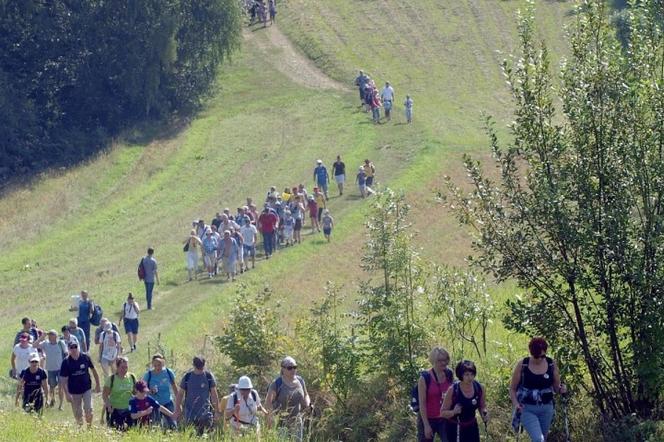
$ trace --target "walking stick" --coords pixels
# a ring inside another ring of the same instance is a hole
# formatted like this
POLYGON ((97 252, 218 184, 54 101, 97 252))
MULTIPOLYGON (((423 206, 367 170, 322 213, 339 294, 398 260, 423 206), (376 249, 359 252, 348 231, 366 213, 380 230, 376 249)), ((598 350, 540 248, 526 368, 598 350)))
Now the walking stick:
POLYGON ((456 442, 460 442, 460 419, 457 415, 456 436, 456 442))
POLYGON ((570 442, 571 440, 570 438, 569 425, 567 409, 568 402, 568 398, 567 394, 565 394, 562 401, 563 407, 564 424, 565 434, 565 442, 570 442))

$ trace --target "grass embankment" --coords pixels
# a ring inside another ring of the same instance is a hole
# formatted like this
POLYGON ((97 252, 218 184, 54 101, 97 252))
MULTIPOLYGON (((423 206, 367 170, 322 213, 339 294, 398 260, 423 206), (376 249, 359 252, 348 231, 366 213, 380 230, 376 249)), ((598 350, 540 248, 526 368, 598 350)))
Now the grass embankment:
MULTIPOLYGON (((107 316, 115 316, 128 290, 143 295, 135 276, 136 264, 148 244, 155 246, 163 283, 156 288, 155 310, 142 315, 140 347, 131 361, 147 361, 145 343, 160 333, 163 345, 175 349, 180 361, 201 347, 203 335, 217 333, 234 295, 230 285, 217 280, 187 283, 180 244, 193 218, 209 218, 222 207, 236 208, 248 195, 259 201, 269 185, 311 184, 312 163, 320 156, 330 165, 336 153, 343 155, 350 175, 365 156, 377 163, 379 182, 407 191, 414 206, 413 221, 425 253, 440 262, 459 264, 468 252, 468 239, 450 215, 434 204, 432 192, 446 173, 464 179, 458 168, 461 152, 483 153, 486 141, 481 128, 481 110, 494 114, 501 124, 510 119, 510 104, 498 64, 503 57, 494 51, 510 52, 516 45, 514 12, 519 2, 466 1, 443 4, 429 0, 416 3, 290 0, 279 12, 279 27, 328 74, 349 86, 348 91, 307 88, 289 78, 274 64, 280 53, 260 50, 269 46, 266 34, 258 30, 220 77, 220 87, 205 110, 177 135, 145 144, 120 145, 86 165, 36 182, 1 199, 0 242, 4 252, 0 260, 0 295, 3 299, 0 339, 10 343, 23 315, 35 316, 46 329, 65 323, 70 295, 85 287, 105 308, 107 316), (376 127, 357 108, 357 92, 350 86, 360 66, 380 83, 389 79, 398 91, 394 122, 376 127), (408 92, 415 98, 415 125, 404 125, 400 103, 408 92)), ((351 184, 347 195, 330 201, 338 225, 332 246, 306 236, 304 244, 283 253, 240 278, 254 288, 268 282, 285 302, 289 322, 320 296, 325 280, 344 282, 349 293, 362 273, 359 268, 364 207, 351 184)), ((554 53, 560 50, 560 28, 569 3, 537 2, 543 36, 550 42, 554 53)), ((505 332, 497 325, 493 337, 504 342, 505 332)), ((496 299, 505 299, 507 288, 495 289, 496 299)), ((14 384, 3 381, 7 393, 14 384)))

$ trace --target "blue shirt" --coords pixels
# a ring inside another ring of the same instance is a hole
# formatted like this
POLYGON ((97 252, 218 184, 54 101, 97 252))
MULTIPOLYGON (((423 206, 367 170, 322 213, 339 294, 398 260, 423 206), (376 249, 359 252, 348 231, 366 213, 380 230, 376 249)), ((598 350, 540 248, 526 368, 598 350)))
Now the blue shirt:
POLYGON ((175 382, 175 375, 172 370, 168 368, 163 368, 160 373, 157 373, 153 370, 146 372, 143 377, 151 390, 155 387, 159 390, 155 393, 151 393, 155 400, 161 404, 167 404, 173 401, 171 386, 171 381, 175 382))
POLYGON ((210 254, 215 253, 218 247, 218 243, 216 237, 211 236, 209 237, 206 236, 203 240, 203 246, 206 253, 210 254))
POLYGON ((79 302, 78 311, 78 318, 77 318, 79 325, 82 323, 89 323, 90 319, 90 315, 91 303, 88 299, 88 301, 81 301, 79 302))
POLYGON ((314 169, 314 174, 318 183, 323 184, 327 182, 328 180, 328 174, 326 169, 325 166, 322 165, 318 166, 314 169))

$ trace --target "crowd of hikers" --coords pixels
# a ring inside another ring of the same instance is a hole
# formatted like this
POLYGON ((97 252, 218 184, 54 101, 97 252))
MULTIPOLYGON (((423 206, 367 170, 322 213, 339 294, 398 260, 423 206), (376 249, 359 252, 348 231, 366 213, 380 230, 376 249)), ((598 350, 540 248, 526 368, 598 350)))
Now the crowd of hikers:
POLYGON ((269 25, 275 24, 277 11, 276 0, 252 0, 243 0, 243 9, 249 20, 249 27, 257 23, 262 23, 265 28, 268 22, 268 14, 269 16, 269 25))
MULTIPOLYGON (((383 88, 379 90, 374 80, 361 69, 355 80, 355 85, 358 89, 360 101, 360 108, 362 108, 367 112, 371 111, 373 124, 380 124, 381 119, 380 110, 383 107, 385 120, 387 122, 391 121, 392 110, 396 99, 396 95, 393 87, 390 82, 386 82, 383 88)), ((412 123, 414 101, 410 95, 407 95, 403 103, 406 120, 408 124, 412 123)))

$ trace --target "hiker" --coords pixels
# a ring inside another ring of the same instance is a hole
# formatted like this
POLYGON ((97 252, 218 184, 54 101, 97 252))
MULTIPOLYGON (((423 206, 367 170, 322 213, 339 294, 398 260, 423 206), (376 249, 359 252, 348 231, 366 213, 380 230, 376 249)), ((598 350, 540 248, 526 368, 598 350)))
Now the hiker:
POLYGON ((333 170, 335 181, 337 185, 339 193, 339 197, 343 195, 343 188, 345 180, 345 163, 341 159, 340 155, 337 155, 335 163, 333 163, 333 170))
POLYGON ((417 389, 419 408, 417 427, 417 437, 419 442, 432 442, 437 434, 441 441, 447 441, 446 430, 446 421, 441 415, 441 408, 443 401, 443 397, 453 383, 453 373, 448 367, 450 360, 450 355, 446 349, 439 347, 434 347, 429 354, 429 360, 432 365, 431 369, 421 372, 417 385, 417 389))
MULTIPOLYGON (((311 234, 316 230, 320 233, 320 227, 318 221, 318 204, 315 199, 314 195, 310 195, 307 206, 309 211, 309 216, 311 220, 311 234)), ((314 192, 316 192, 318 188, 314 188, 314 192)))
POLYGON ((314 170, 313 174, 314 178, 314 182, 317 184, 318 188, 322 190, 325 196, 325 199, 328 200, 328 184, 330 180, 328 172, 326 168, 323 164, 322 160, 318 159, 317 161, 317 165, 314 170))
POLYGON ((119 430, 125 430, 133 425, 129 409, 129 402, 133 394, 136 378, 134 374, 128 372, 128 359, 120 355, 115 362, 115 373, 108 377, 105 382, 102 394, 106 415, 106 421, 108 426, 119 430))
POLYGON ((391 111, 394 99, 395 99, 395 95, 393 87, 391 86, 389 82, 386 82, 384 87, 381 92, 380 97, 383 103, 385 114, 386 120, 391 121, 391 111))
POLYGON ((290 246, 293 245, 293 239, 295 220, 292 215, 290 210, 285 210, 284 214, 283 231, 284 241, 286 246, 290 246))
MULTIPOLYGON (((106 323, 110 322, 107 317, 103 317, 100 321, 100 325, 95 329, 95 335, 94 343, 98 350, 98 355, 97 362, 101 363, 102 352, 101 343, 101 336, 104 331, 106 323)), ((119 332, 119 330, 116 324, 111 322, 112 330, 119 332)))
POLYGON ((20 373, 19 377, 20 381, 17 390, 15 405, 18 406, 19 395, 22 390, 23 394, 22 407, 26 412, 35 412, 40 416, 44 405, 45 396, 48 397, 47 373, 43 369, 39 367, 40 359, 37 354, 33 354, 29 360, 29 366, 20 373))
POLYGON ((227 276, 227 280, 234 281, 236 272, 236 263, 238 255, 238 243, 231 235, 230 230, 224 230, 223 238, 219 244, 219 258, 223 264, 223 269, 227 276))
POLYGON ((67 325, 63 326, 62 326, 61 330, 62 334, 61 339, 67 344, 67 348, 70 344, 74 343, 78 345, 80 345, 80 344, 77 337, 72 334, 68 326, 67 325))
POLYGON ((293 228, 293 242, 301 243, 301 231, 304 221, 304 213, 305 209, 303 200, 304 198, 302 193, 298 193, 293 201, 290 205, 290 209, 291 213, 295 221, 293 228))
POLYGON ((371 102, 372 104, 375 88, 373 80, 369 78, 364 88, 364 96, 365 112, 369 112, 371 109, 371 102))
POLYGON ((35 355, 39 356, 37 349, 32 344, 30 334, 24 333, 19 336, 19 343, 14 346, 10 360, 11 366, 11 374, 13 378, 18 378, 21 372, 29 367, 30 359, 35 355))
POLYGON ((197 235, 202 242, 205 237, 205 235, 208 229, 209 231, 211 228, 210 226, 206 225, 203 219, 199 219, 196 225, 196 231, 197 235))
POLYGON ((192 229, 188 238, 183 242, 184 246, 183 249, 186 253, 187 266, 188 272, 188 280, 191 281, 197 278, 199 253, 204 259, 204 254, 202 251, 202 242, 196 233, 196 229, 192 229))
POLYGON ((292 438, 299 442, 303 441, 303 421, 302 412, 311 408, 311 401, 303 378, 296 374, 297 364, 294 358, 287 356, 281 362, 281 375, 270 384, 265 402, 268 414, 268 425, 272 426, 275 413, 279 417, 278 426, 280 433, 286 438, 292 438))
POLYGON ((261 20, 264 28, 267 26, 267 9, 264 0, 257 0, 258 8, 258 13, 261 20))
POLYGON ((253 387, 251 380, 248 376, 243 376, 238 379, 237 389, 234 393, 230 395, 225 408, 225 417, 230 420, 230 424, 233 429, 235 434, 241 435, 248 431, 259 432, 259 423, 256 412, 260 411, 267 415, 267 412, 261 403, 260 397, 257 392, 253 387))
POLYGON ((407 95, 406 98, 404 102, 405 114, 408 125, 412 123, 413 109, 413 99, 409 96, 411 95, 407 95))
POLYGON ((212 230, 208 229, 205 233, 205 237, 202 242, 203 249, 204 253, 204 259, 207 270, 208 276, 211 280, 215 272, 216 267, 217 257, 218 242, 216 237, 212 236, 212 230))
POLYGON ((126 300, 123 304, 120 320, 123 323, 125 332, 127 335, 127 342, 130 352, 136 351, 136 347, 139 329, 139 321, 140 307, 131 292, 129 292, 126 300))
POLYGON ((359 169, 358 173, 355 180, 358 185, 359 190, 362 198, 364 198, 367 196, 366 187, 366 175, 364 167, 360 166, 359 169))
POLYGON ((106 378, 114 373, 116 365, 115 362, 121 353, 121 339, 120 334, 112 329, 112 323, 106 322, 104 330, 100 336, 100 342, 101 364, 102 370, 106 378))
MULTIPOLYGON (((225 410, 231 397, 236 393, 237 384, 230 384, 228 387, 228 394, 222 397, 220 401, 220 410, 225 410)), ((225 432, 226 422, 230 420, 224 415, 225 418, 222 421, 221 430, 223 435, 225 432)))
POLYGON ((270 211, 266 204, 258 220, 258 229, 261 233, 263 238, 263 245, 266 259, 269 259, 273 252, 274 236, 278 226, 278 216, 274 213, 270 211))
POLYGON ((364 101, 365 95, 365 87, 368 82, 369 78, 370 77, 366 76, 362 69, 361 71, 360 69, 358 77, 356 77, 355 82, 354 84, 358 87, 360 100, 360 107, 362 107, 365 103, 365 99, 364 101))
POLYGON ((244 249, 243 245, 244 243, 244 239, 241 233, 241 228, 239 225, 231 231, 231 237, 236 241, 237 245, 237 255, 235 272, 240 274, 244 273, 245 268, 244 267, 244 249))
MULTIPOLYGON (((64 395, 62 385, 60 385, 60 368, 64 359, 67 355, 67 348, 66 344, 62 339, 58 339, 58 335, 56 330, 49 330, 47 334, 47 339, 39 343, 39 347, 42 351, 45 357, 45 368, 47 375, 50 397, 49 407, 54 407, 55 403, 55 391, 57 386, 57 393, 59 401, 58 409, 62 411, 63 397, 64 395)), ((49 394, 45 399, 49 400, 49 394)))
POLYGON ((159 285, 159 278, 157 262, 154 257, 154 248, 148 248, 146 256, 142 258, 141 265, 143 268, 143 279, 145 287, 146 302, 147 310, 152 310, 152 299, 155 282, 159 285))
POLYGON ((13 344, 14 345, 18 344, 20 338, 23 334, 27 334, 31 337, 33 342, 38 340, 38 332, 37 328, 32 325, 32 321, 29 317, 25 317, 21 319, 22 329, 16 333, 15 338, 13 344))
POLYGON ((318 209, 316 215, 319 225, 321 220, 323 212, 327 207, 327 200, 323 194, 318 188, 313 188, 313 195, 318 209))
POLYGON ((245 270, 249 270, 248 261, 251 257, 252 269, 255 268, 256 242, 258 232, 256 226, 252 224, 249 215, 244 215, 244 224, 240 230, 243 240, 243 248, 244 266, 245 270))
POLYGON ((144 380, 140 380, 134 384, 134 394, 129 400, 129 416, 132 421, 132 425, 137 424, 140 426, 150 425, 153 421, 155 422, 160 421, 161 415, 173 422, 173 429, 175 425, 173 420, 174 414, 170 409, 160 404, 160 402, 151 396, 148 395, 149 391, 147 384, 144 380))
POLYGON ((83 425, 83 414, 85 411, 85 420, 89 427, 92 423, 93 417, 92 386, 90 372, 91 371, 95 380, 95 393, 101 393, 99 376, 92 361, 89 356, 81 352, 77 343, 70 343, 68 347, 69 351, 68 357, 64 360, 60 369, 60 379, 64 389, 66 400, 72 404, 72 411, 78 425, 83 425))
POLYGON ((552 358, 547 357, 548 343, 542 337, 535 337, 530 340, 528 347, 530 355, 517 363, 513 371, 510 389, 510 395, 516 416, 520 415, 520 422, 533 442, 542 442, 546 439, 554 414, 554 393, 566 394, 566 388, 561 382, 558 366, 552 358))
POLYGON ((375 170, 375 164, 368 159, 365 159, 364 162, 363 166, 366 176, 366 184, 369 188, 374 184, 375 170))
POLYGON ((270 25, 272 25, 277 22, 276 21, 276 16, 277 12, 276 5, 276 0, 269 0, 268 3, 269 11, 270 25))
POLYGON ((216 381, 213 374, 205 369, 205 359, 199 356, 193 357, 193 370, 189 371, 182 377, 176 397, 175 412, 174 419, 179 420, 182 415, 181 421, 184 426, 191 425, 196 428, 198 435, 202 435, 206 431, 212 429, 215 421, 219 419, 219 398, 216 389, 216 381))
POLYGON ((324 235, 328 243, 330 242, 331 234, 332 230, 334 226, 334 220, 330 213, 328 209, 325 209, 321 221, 322 226, 324 235))
POLYGON ((73 318, 69 320, 68 325, 70 331, 72 335, 76 337, 80 345, 80 351, 86 354, 89 350, 89 344, 86 338, 84 331, 78 326, 78 322, 77 318, 73 318))
POLYGON ((78 305, 70 308, 70 311, 78 311, 77 320, 78 327, 82 329, 85 335, 86 348, 89 348, 90 338, 90 321, 94 313, 94 304, 89 298, 89 293, 85 290, 81 290, 78 305))
POLYGON ((370 99, 370 106, 372 113, 372 119, 375 124, 380 124, 380 109, 382 105, 377 89, 373 88, 371 92, 372 95, 370 99))
POLYGON ((467 360, 463 360, 458 363, 455 369, 455 374, 459 380, 450 387, 445 395, 441 409, 440 415, 448 420, 447 425, 447 435, 449 441, 470 442, 480 442, 479 428, 475 415, 479 408, 485 425, 489 418, 486 403, 486 395, 483 386, 475 380, 477 371, 474 362, 467 360))
MULTIPOLYGON (((166 361, 163 355, 157 353, 152 356, 152 368, 145 373, 143 377, 150 394, 160 405, 164 407, 172 413, 175 411, 174 397, 177 396, 178 390, 175 380, 175 374, 170 368, 166 367, 166 361)), ((176 424, 171 415, 163 413, 163 422, 160 418, 160 414, 156 413, 153 417, 155 421, 161 421, 162 427, 170 429, 174 429, 176 424)))

